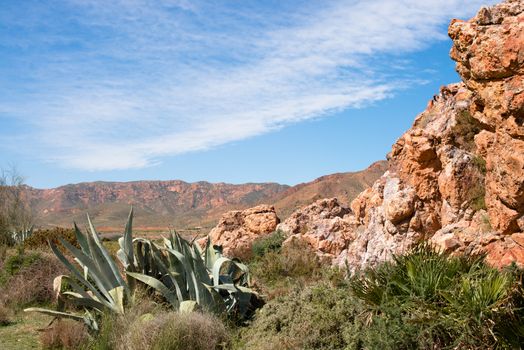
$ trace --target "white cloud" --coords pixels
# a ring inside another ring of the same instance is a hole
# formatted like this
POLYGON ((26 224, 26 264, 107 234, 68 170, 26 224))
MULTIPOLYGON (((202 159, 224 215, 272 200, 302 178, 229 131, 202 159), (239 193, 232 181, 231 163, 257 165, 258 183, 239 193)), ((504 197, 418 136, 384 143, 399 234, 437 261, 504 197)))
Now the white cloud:
MULTIPOLYGON (((358 108, 388 97, 410 82, 411 76, 395 66, 396 62, 404 60, 403 54, 420 49, 446 37, 443 27, 451 17, 471 16, 483 1, 418 0, 306 2, 294 11, 246 6, 239 9, 222 7, 213 2, 135 0, 115 2, 93 0, 66 2, 64 14, 38 7, 35 15, 18 24, 21 28, 20 40, 10 38, 8 45, 23 49, 23 58, 28 64, 27 81, 15 83, 16 90, 0 98, 0 115, 18 118, 33 126, 27 134, 30 149, 45 159, 69 167, 88 170, 102 170, 138 168, 156 164, 164 157, 209 148, 264 133, 308 119, 321 117, 345 108, 358 108), (388 69, 397 73, 384 76, 380 72, 388 69)), ((14 83, 6 79, 0 86, 14 83)))

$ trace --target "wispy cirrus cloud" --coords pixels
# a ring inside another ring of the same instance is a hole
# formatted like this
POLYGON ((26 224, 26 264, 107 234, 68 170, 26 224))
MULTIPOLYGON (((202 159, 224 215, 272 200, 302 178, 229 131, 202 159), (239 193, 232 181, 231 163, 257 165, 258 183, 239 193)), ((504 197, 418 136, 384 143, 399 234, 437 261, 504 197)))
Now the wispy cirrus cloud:
POLYGON ((0 54, 6 58, 7 65, 0 69, 0 86, 5 93, 0 98, 0 118, 24 124, 24 131, 1 130, 0 137, 11 135, 26 141, 26 149, 41 158, 68 167, 90 170, 141 168, 161 162, 165 157, 209 148, 261 134, 309 119, 322 117, 338 110, 361 107, 392 96, 396 90, 417 82, 418 77, 405 66, 405 55, 446 37, 444 28, 450 18, 468 16, 485 1, 431 0, 375 0, 316 2, 245 2, 235 7, 212 1, 132 1, 70 0, 47 5, 39 2, 13 2, 8 5, 10 16, 0 14, 0 54))

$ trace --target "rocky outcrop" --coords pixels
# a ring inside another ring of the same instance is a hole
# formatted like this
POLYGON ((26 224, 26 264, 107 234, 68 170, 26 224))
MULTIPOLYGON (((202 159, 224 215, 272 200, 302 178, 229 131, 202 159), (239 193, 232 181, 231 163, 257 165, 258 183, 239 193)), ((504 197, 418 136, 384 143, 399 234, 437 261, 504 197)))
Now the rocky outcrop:
POLYGON ((515 261, 524 264, 524 135, 524 2, 510 0, 493 7, 481 9, 477 16, 468 21, 453 20, 449 27, 449 34, 453 41, 451 55, 464 82, 445 86, 428 104, 426 110, 417 117, 412 127, 393 146, 389 156, 389 170, 370 188, 361 193, 351 204, 351 214, 346 207, 336 209, 346 214, 337 217, 337 227, 327 232, 316 227, 326 227, 326 219, 320 217, 306 220, 308 224, 299 224, 299 218, 310 217, 311 206, 301 209, 279 226, 291 236, 308 241, 320 254, 333 256, 334 264, 349 264, 353 269, 390 258, 392 254, 400 254, 421 240, 428 239, 442 249, 454 252, 487 252, 489 262, 499 266, 515 261), (331 240, 336 237, 336 245, 323 245, 322 240, 331 240))
POLYGON ((348 241, 354 239, 354 225, 346 217, 351 211, 347 208, 340 204, 337 198, 322 199, 294 213, 284 222, 278 225, 277 229, 289 234, 289 237, 285 243, 298 238, 306 241, 320 255, 329 259, 333 259, 339 255, 345 248, 348 241))
MULTIPOLYGON (((241 211, 231 211, 223 215, 216 227, 211 230, 209 237, 214 245, 222 246, 223 252, 226 256, 234 256, 243 255, 244 252, 250 251, 253 241, 259 238, 274 232, 280 221, 276 214, 274 207, 266 205, 262 205, 241 211)), ((208 238, 205 238, 198 243, 203 245, 208 238)))

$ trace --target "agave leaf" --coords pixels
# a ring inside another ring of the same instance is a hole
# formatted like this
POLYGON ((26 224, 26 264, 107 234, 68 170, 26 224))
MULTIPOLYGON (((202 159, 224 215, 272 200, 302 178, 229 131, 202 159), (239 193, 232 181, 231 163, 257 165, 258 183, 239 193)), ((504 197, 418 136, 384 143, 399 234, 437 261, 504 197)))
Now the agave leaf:
POLYGON ((165 286, 162 282, 157 279, 147 275, 139 273, 127 272, 127 276, 128 275, 148 285, 162 294, 166 300, 170 303, 176 308, 178 309, 179 303, 174 293, 165 286))
POLYGON ((63 284, 63 281, 68 279, 70 278, 66 275, 60 275, 56 277, 55 277, 53 281, 53 290, 55 299, 58 300, 59 297, 61 293, 63 284))
POLYGON ((62 294, 67 295, 74 297, 69 299, 72 302, 80 306, 88 307, 91 308, 96 309, 102 312, 108 309, 110 309, 114 311, 118 311, 116 309, 110 308, 106 305, 92 298, 83 296, 79 293, 71 292, 67 291, 62 294))
POLYGON ((230 283, 226 283, 228 284, 224 284, 216 285, 212 286, 213 289, 218 290, 225 290, 229 292, 235 292, 237 291, 237 287, 234 284, 230 283))
POLYGON ((132 234, 133 214, 133 208, 131 208, 125 228, 124 233, 123 241, 124 248, 124 252, 127 256, 129 261, 132 263, 134 259, 134 255, 133 242, 132 234))
POLYGON ((217 259, 221 257, 221 255, 214 247, 211 243, 211 239, 209 235, 208 234, 206 243, 204 260, 207 268, 212 271, 213 266, 217 259))
MULTIPOLYGON (((97 286, 100 291, 105 295, 108 300, 111 300, 111 296, 108 291, 115 287, 115 282, 110 280, 110 276, 107 276, 104 271, 100 270, 100 266, 97 266, 95 262, 96 258, 94 259, 90 257, 85 255, 82 251, 73 246, 68 242, 59 237, 59 240, 64 247, 66 247, 75 258, 78 262, 79 261, 84 268, 87 268, 87 272, 89 276, 93 279, 97 286)), ((91 249, 92 254, 97 249, 93 246, 92 247, 96 249, 91 249)))
POLYGON ((164 262, 162 253, 156 245, 152 244, 151 247, 152 255, 157 264, 160 272, 163 276, 163 279, 167 279, 169 281, 169 285, 174 287, 176 291, 177 297, 180 300, 184 300, 181 288, 178 281, 177 282, 177 277, 180 276, 183 271, 177 272, 179 271, 171 271, 168 267, 164 262))
POLYGON ((74 227, 76 239, 80 246, 82 250, 86 255, 90 255, 90 252, 86 237, 80 230, 76 224, 77 223, 74 223, 74 227))
POLYGON ((76 320, 84 320, 84 316, 79 315, 75 314, 62 312, 58 311, 35 307, 31 307, 33 308, 28 308, 24 309, 24 312, 37 312, 52 316, 67 318, 68 318, 76 320))
POLYGON ((114 305, 116 309, 117 313, 123 314, 124 312, 124 288, 123 286, 119 286, 115 288, 109 291, 109 292, 113 298, 114 301, 114 305))
POLYGON ((220 284, 220 272, 223 264, 227 262, 232 261, 228 258, 224 257, 219 257, 221 258, 217 259, 213 266, 212 273, 213 278, 213 282, 215 286, 220 284))
POLYGON ((175 251, 170 249, 164 250, 168 253, 169 265, 170 263, 169 269, 170 273, 176 281, 178 286, 180 286, 180 293, 182 297, 179 297, 180 300, 184 300, 189 298, 189 295, 187 287, 187 281, 186 270, 183 262, 179 259, 184 259, 184 256, 175 251))
MULTIPOLYGON (((119 259, 123 266, 125 270, 128 270, 133 269, 133 265, 128 259, 128 257, 125 252, 121 249, 119 249, 116 254, 117 258, 119 259)), ((122 240, 123 243, 123 237, 119 238, 119 245, 122 240)))
MULTIPOLYGON (((48 242, 51 248, 54 253, 58 258, 73 274, 79 281, 83 284, 100 300, 105 300, 101 293, 103 290, 100 291, 89 282, 73 265, 69 262, 55 245, 53 242, 48 242)), ((111 296, 107 292, 106 298, 111 296)))
POLYGON ((99 236, 94 227, 88 214, 87 216, 88 222, 91 233, 91 237, 96 244, 98 251, 102 254, 105 259, 100 261, 108 265, 111 270, 113 275, 116 279, 118 281, 118 285, 123 286, 128 296, 130 292, 127 285, 120 274, 118 268, 110 255, 104 247, 101 241, 99 236))

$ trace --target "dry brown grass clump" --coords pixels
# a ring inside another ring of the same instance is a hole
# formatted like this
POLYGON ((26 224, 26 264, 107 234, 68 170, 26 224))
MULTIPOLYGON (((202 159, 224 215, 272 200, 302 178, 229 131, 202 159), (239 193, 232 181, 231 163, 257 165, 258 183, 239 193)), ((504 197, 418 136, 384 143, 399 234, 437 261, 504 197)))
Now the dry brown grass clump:
POLYGON ((54 298, 53 291, 53 280, 58 275, 67 273, 65 268, 52 253, 41 252, 38 258, 28 266, 24 266, 12 276, 8 280, 0 289, 0 302, 12 308, 17 309, 30 305, 48 303, 53 302, 54 298))
POLYGON ((85 326, 81 322, 66 319, 56 320, 52 326, 41 334, 40 339, 43 349, 58 349, 75 350, 81 348, 89 340, 89 335, 85 326))
POLYGON ((200 350, 207 350, 224 349, 228 340, 228 335, 225 327, 221 321, 212 315, 198 312, 186 313, 172 312, 161 314, 142 325, 137 324, 135 329, 130 334, 129 342, 118 350, 136 350, 142 349, 161 350, 183 350, 187 349, 200 350))
POLYGON ((11 310, 8 308, 2 303, 0 303, 0 326, 5 326, 10 324, 11 322, 11 310))

